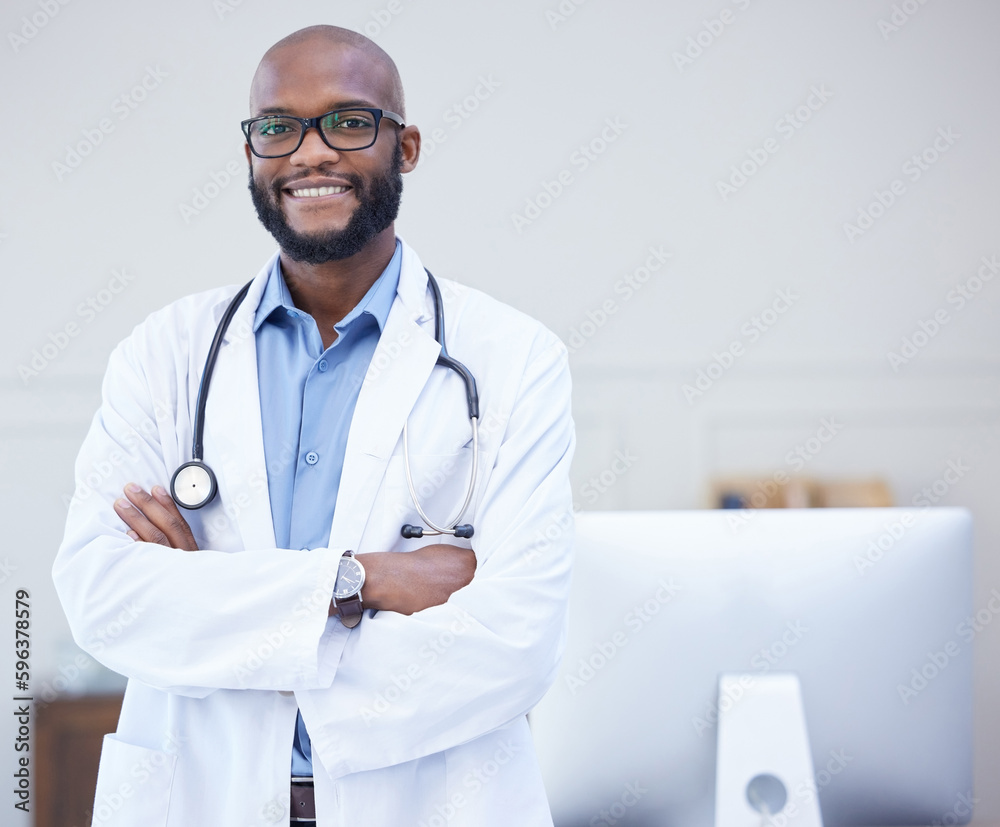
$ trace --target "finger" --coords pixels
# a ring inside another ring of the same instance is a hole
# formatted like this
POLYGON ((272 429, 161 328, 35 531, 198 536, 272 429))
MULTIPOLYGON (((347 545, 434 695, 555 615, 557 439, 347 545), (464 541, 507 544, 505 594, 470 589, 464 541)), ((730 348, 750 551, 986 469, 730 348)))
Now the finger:
POLYGON ((128 533, 135 533, 138 540, 169 546, 170 544, 165 534, 149 521, 142 512, 127 499, 121 498, 114 502, 115 511, 131 531, 128 533))
POLYGON ((126 532, 129 537, 135 541, 139 541, 140 539, 139 535, 134 531, 130 529, 130 530, 126 532))
POLYGON ((125 488, 125 494, 129 501, 140 511, 151 526, 161 533, 164 538, 162 542, 149 540, 142 530, 133 525, 130 526, 139 532, 147 541, 156 542, 179 549, 190 550, 197 550, 197 546, 186 522, 180 515, 175 508, 169 509, 161 500, 154 497, 135 483, 129 483, 125 488))
POLYGON ((170 515, 173 525, 177 527, 181 544, 177 546, 186 550, 198 550, 197 543, 188 523, 173 499, 164 487, 157 485, 152 488, 152 495, 166 511, 170 515))

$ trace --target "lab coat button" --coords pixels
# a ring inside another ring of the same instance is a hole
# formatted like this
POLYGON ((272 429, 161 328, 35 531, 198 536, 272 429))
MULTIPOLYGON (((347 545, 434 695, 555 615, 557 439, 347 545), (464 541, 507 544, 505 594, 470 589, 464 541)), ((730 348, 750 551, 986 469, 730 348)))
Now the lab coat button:
POLYGON ((318 364, 318 370, 321 372, 325 372, 328 368, 328 363, 325 359, 320 361, 318 364))
POLYGON ((294 691, 280 690, 278 692, 279 695, 287 697, 290 696, 294 696, 294 691))
POLYGON ((305 457, 305 461, 310 465, 315 465, 319 459, 319 455, 313 451, 309 451, 305 457))
POLYGON ((261 815, 268 823, 277 823, 283 820, 284 813, 284 808, 280 802, 276 800, 272 800, 263 805, 261 809, 261 815))

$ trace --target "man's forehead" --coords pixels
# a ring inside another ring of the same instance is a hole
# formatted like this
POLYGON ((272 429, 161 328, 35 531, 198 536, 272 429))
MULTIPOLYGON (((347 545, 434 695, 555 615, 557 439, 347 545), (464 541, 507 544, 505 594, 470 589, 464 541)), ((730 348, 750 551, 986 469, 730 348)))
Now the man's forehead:
POLYGON ((323 111, 341 105, 367 105, 380 108, 391 108, 392 81, 390 72, 378 55, 348 44, 315 39, 274 48, 267 53, 258 68, 251 85, 250 104, 252 115, 264 110, 324 107, 323 111))

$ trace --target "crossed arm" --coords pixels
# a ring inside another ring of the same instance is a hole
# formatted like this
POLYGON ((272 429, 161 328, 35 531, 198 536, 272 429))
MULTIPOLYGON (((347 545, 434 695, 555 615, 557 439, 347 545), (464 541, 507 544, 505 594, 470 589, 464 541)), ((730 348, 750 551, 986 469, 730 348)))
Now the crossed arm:
MULTIPOLYGON (((433 606, 444 604, 453 593, 471 582, 476 569, 476 557, 472 550, 444 544, 432 544, 404 554, 389 552, 359 554, 357 558, 365 568, 365 584, 362 590, 364 607, 408 615, 433 606)), ((188 524, 167 491, 161 486, 153 486, 151 493, 130 482, 125 488, 123 497, 114 502, 116 512, 129 528, 128 534, 133 540, 153 543, 187 551, 199 551, 198 546, 188 524)), ((329 615, 337 614, 337 610, 331 599, 329 615)))

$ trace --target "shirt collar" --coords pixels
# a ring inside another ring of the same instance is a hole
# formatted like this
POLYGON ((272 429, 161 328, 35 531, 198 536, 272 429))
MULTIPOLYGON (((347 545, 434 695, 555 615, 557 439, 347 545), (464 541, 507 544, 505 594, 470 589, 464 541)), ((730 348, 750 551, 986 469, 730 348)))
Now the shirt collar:
MULTIPOLYGON (((393 256, 383 272, 360 301, 334 328, 341 334, 356 320, 364 314, 370 315, 382 330, 383 329, 396 294, 400 273, 402 257, 402 243, 397 238, 393 256)), ((281 270, 280 256, 276 256, 256 312, 253 329, 255 333, 265 321, 269 321, 276 310, 282 309, 286 311, 296 309, 281 270)), ((284 313, 276 318, 283 318, 284 313)))

